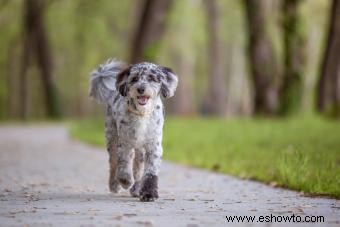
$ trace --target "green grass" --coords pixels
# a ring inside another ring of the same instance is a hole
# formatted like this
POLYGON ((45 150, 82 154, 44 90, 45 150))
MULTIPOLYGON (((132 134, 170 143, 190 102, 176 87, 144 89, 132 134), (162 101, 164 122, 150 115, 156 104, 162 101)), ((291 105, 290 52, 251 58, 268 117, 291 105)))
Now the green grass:
MULTIPOLYGON (((290 188, 312 194, 327 195, 340 198, 340 122, 330 121, 315 117, 309 117, 280 120, 276 119, 241 119, 233 120, 193 118, 168 118, 165 124, 163 144, 165 159, 193 166, 269 183, 274 183, 281 186, 290 188)), ((92 144, 104 146, 103 122, 94 120, 74 123, 71 129, 71 133, 74 137, 92 144)))

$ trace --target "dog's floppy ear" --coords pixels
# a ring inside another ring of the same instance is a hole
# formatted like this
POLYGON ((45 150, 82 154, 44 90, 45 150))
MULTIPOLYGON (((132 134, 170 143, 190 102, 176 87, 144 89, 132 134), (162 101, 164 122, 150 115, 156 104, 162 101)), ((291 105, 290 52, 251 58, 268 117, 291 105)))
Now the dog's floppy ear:
POLYGON ((116 88, 122 96, 127 96, 128 90, 127 83, 127 79, 130 73, 131 67, 130 65, 129 67, 120 72, 117 76, 116 84, 116 88))
POLYGON ((161 67, 164 76, 162 80, 161 91, 162 96, 165 98, 169 98, 173 96, 176 90, 178 82, 178 78, 177 76, 170 68, 166 67, 161 67))

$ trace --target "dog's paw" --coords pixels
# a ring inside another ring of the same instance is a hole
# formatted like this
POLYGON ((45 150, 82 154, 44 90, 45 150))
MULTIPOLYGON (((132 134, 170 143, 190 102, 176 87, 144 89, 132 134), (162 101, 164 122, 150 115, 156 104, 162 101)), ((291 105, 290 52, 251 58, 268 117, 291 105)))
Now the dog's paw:
POLYGON ((133 181, 132 176, 132 175, 126 172, 120 172, 119 174, 118 172, 117 179, 122 187, 125 189, 127 189, 131 186, 133 181))
POLYGON ((144 177, 142 185, 140 192, 140 196, 139 194, 140 201, 145 202, 149 202, 154 201, 159 197, 158 192, 158 177, 155 175, 148 174, 144 177))
POLYGON ((139 197, 140 193, 140 183, 141 185, 140 181, 137 181, 137 183, 136 181, 130 189, 130 192, 131 196, 135 197, 139 197))
POLYGON ((119 192, 121 188, 120 183, 116 180, 110 180, 109 183, 109 188, 112 193, 117 193, 119 192))
POLYGON ((140 201, 145 202, 152 202, 159 198, 158 193, 158 192, 154 190, 152 191, 145 191, 142 193, 140 193, 140 197, 139 195, 140 201))

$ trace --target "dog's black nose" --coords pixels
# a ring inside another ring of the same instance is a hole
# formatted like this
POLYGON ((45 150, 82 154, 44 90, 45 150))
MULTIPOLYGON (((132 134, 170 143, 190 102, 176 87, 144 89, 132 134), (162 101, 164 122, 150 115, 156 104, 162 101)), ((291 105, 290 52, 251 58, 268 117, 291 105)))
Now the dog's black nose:
POLYGON ((140 87, 138 88, 137 89, 137 90, 139 94, 143 94, 145 90, 145 87, 140 87))

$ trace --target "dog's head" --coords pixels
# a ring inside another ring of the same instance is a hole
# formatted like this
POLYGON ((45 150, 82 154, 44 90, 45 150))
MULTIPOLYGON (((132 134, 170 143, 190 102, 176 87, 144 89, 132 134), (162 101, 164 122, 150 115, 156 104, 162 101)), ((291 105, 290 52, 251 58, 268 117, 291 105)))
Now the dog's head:
POLYGON ((118 74, 116 82, 116 87, 122 96, 128 97, 136 106, 137 109, 148 109, 152 107, 152 102, 160 96, 160 95, 165 98, 169 98, 173 96, 175 91, 177 87, 178 79, 171 69, 151 63, 144 62, 136 64, 130 66, 118 74))

